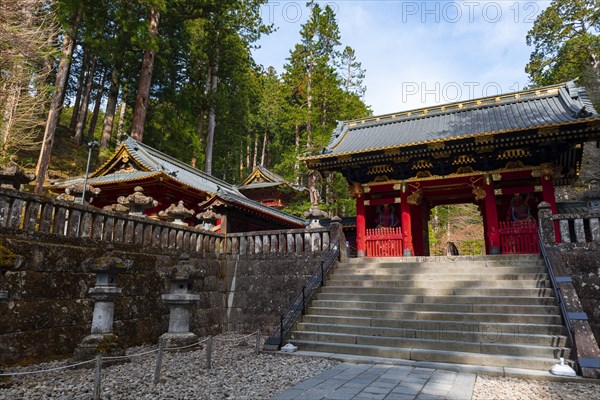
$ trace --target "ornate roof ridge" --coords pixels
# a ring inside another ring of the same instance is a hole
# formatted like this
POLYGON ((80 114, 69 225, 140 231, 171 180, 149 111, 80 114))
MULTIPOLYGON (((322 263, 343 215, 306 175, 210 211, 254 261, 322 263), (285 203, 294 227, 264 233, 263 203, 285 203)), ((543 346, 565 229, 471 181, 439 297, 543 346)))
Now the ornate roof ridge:
MULTIPOLYGON (((408 119, 426 117, 446 113, 459 112, 488 107, 503 104, 508 104, 536 99, 542 97, 558 95, 560 89, 566 89, 571 98, 575 99, 581 97, 581 101, 587 106, 591 106, 591 102, 589 102, 585 88, 575 85, 575 79, 567 82, 531 89, 515 92, 508 92, 497 95, 477 98, 425 107, 390 113, 363 118, 341 121, 340 126, 344 125, 351 129, 356 129, 366 125, 370 122, 381 123, 386 123, 395 122, 408 119)), ((595 114, 596 110, 592 109, 595 114)))

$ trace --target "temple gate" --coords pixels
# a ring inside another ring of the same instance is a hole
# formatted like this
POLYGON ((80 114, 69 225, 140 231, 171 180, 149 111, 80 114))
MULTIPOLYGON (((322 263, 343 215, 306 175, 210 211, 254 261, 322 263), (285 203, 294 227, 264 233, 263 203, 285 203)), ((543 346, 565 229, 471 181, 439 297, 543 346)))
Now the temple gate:
POLYGON ((556 213, 555 186, 571 184, 578 177, 584 143, 598 139, 600 132, 600 115, 594 110, 584 88, 576 86, 574 81, 543 88, 380 116, 341 122, 333 133, 330 143, 320 154, 302 158, 310 168, 321 172, 338 171, 345 176, 356 199, 356 247, 359 256, 390 256, 429 255, 428 225, 430 210, 439 205, 471 203, 476 205, 483 217, 486 254, 530 254, 539 252, 537 228, 537 204, 545 200, 556 213))

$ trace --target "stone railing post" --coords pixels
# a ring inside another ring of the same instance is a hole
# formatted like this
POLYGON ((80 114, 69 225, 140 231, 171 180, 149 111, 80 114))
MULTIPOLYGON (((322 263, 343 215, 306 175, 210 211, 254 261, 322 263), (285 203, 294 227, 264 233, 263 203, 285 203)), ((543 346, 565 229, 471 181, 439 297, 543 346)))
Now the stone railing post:
POLYGON ((75 350, 75 358, 80 359, 89 359, 100 353, 110 356, 122 356, 125 352, 119 343, 118 338, 113 332, 114 307, 116 298, 122 293, 122 289, 116 286, 116 280, 118 273, 122 272, 131 267, 131 261, 126 261, 114 256, 110 247, 108 252, 102 257, 95 259, 89 259, 84 262, 87 270, 96 273, 96 286, 89 289, 88 296, 95 301, 91 330, 91 334, 85 337, 75 350))
POLYGON ((198 339, 196 335, 189 330, 190 325, 191 307, 200 299, 200 295, 190 293, 195 275, 194 267, 190 263, 189 255, 182 253, 177 264, 169 274, 169 293, 161 295, 163 302, 170 308, 169 323, 169 328, 168 332, 162 335, 159 340, 162 345, 167 348, 186 346, 195 343, 198 339))
POLYGON ((331 219, 330 226, 330 247, 333 251, 339 248, 340 254, 340 260, 344 260, 347 259, 346 246, 346 241, 345 236, 343 232, 342 221, 339 216, 335 216, 331 219))
POLYGON ((546 246, 551 246, 556 244, 555 227, 554 223, 552 219, 552 215, 551 205, 547 202, 542 202, 538 204, 539 233, 542 243, 546 246))

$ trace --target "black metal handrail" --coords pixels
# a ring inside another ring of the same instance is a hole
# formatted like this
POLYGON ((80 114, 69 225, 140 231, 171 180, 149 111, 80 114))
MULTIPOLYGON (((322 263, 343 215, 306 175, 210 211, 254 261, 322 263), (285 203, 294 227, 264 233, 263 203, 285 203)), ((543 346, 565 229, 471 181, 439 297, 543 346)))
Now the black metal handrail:
POLYGON ((304 315, 307 303, 311 300, 317 289, 325 285, 325 279, 335 262, 339 260, 340 254, 339 245, 334 245, 335 250, 328 253, 324 259, 320 263, 314 272, 307 280, 297 295, 296 295, 287 311, 280 317, 279 336, 272 336, 268 338, 266 344, 272 345, 276 345, 281 348, 283 341, 289 334, 292 328, 299 316, 304 315))
POLYGON ((563 320, 567 329, 567 332, 572 351, 576 354, 576 344, 573 338, 573 328, 569 313, 566 307, 562 293, 555 276, 552 265, 547 253, 547 249, 545 245, 542 240, 542 236, 540 233, 539 237, 541 253, 550 277, 552 286, 560 308, 563 320))

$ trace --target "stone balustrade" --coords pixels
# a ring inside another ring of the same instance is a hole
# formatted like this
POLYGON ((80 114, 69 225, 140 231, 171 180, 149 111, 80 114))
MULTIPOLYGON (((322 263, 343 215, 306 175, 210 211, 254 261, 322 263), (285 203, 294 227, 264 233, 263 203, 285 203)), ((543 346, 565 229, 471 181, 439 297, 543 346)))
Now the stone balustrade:
POLYGON ((140 216, 135 216, 99 209, 91 206, 76 204, 38 195, 0 188, 0 228, 6 228, 16 231, 57 235, 75 238, 84 238, 108 242, 130 244, 157 248, 182 250, 186 252, 193 251, 201 254, 218 252, 223 235, 181 225, 177 225, 140 216))
POLYGON ((600 212, 592 212, 584 214, 556 214, 551 217, 553 221, 557 221, 558 224, 560 243, 577 243, 600 242, 600 212))
POLYGON ((299 229, 287 230, 250 232, 227 234, 224 240, 225 245, 222 250, 227 254, 242 255, 277 254, 300 253, 326 251, 332 250, 334 244, 330 239, 330 229, 326 228, 313 228, 309 229, 299 229))
POLYGON ((131 244, 146 247, 180 250, 184 252, 195 252, 201 254, 220 254, 243 255, 305 253, 333 250, 342 231, 339 222, 332 224, 330 228, 316 228, 251 232, 224 234, 212 232, 188 226, 165 222, 135 215, 126 214, 18 191, 0 188, 0 227, 16 231, 57 235, 75 238, 83 238, 113 243, 131 244))

